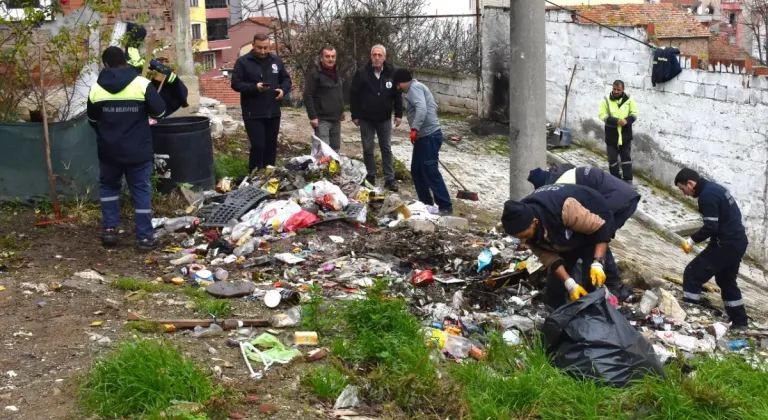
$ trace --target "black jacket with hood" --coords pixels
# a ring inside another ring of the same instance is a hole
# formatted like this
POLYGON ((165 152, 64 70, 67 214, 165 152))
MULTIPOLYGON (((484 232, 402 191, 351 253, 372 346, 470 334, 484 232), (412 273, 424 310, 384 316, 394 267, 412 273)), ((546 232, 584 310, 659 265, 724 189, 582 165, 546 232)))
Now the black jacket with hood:
POLYGON ((231 88, 241 94, 241 106, 244 119, 260 119, 280 117, 281 113, 280 106, 284 100, 275 100, 278 94, 274 89, 282 89, 285 99, 290 93, 292 85, 290 77, 280 57, 269 53, 265 58, 258 58, 252 50, 238 59, 234 67, 231 83, 231 88), (261 92, 256 88, 257 83, 269 84, 269 90, 261 92))
POLYGON ((317 67, 307 73, 303 98, 309 119, 330 120, 338 121, 341 117, 344 111, 344 100, 343 96, 342 79, 337 75, 335 82, 332 77, 317 67))
POLYGON ((403 105, 402 100, 402 95, 393 82, 395 67, 385 61, 379 79, 374 73, 373 64, 369 61, 367 65, 359 69, 354 76, 350 89, 350 104, 351 118, 355 120, 359 119, 374 122, 381 122, 391 119, 393 110, 396 118, 402 118, 403 105))
POLYGON ((100 161, 109 163, 131 165, 153 161, 153 142, 148 117, 161 118, 165 113, 165 104, 156 90, 147 79, 137 75, 134 69, 130 67, 122 68, 106 68, 100 72, 96 84, 92 85, 87 103, 87 115, 89 122, 97 133, 98 156, 100 161))
POLYGON ((633 187, 622 180, 613 176, 598 168, 588 166, 575 168, 573 165, 566 164, 564 165, 559 165, 551 170, 547 184, 553 184, 566 172, 572 169, 576 169, 575 178, 576 184, 588 187, 598 192, 604 197, 607 202, 611 212, 615 213, 623 209, 633 201, 639 199, 641 196, 633 187))

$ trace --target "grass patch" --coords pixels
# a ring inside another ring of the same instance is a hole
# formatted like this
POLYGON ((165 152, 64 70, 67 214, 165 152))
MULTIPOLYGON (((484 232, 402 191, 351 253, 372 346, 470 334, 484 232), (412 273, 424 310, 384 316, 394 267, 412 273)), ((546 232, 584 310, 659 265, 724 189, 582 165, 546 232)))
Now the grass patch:
POLYGON ((214 162, 217 180, 226 177, 230 177, 234 178, 246 176, 249 174, 248 155, 243 156, 239 155, 220 153, 216 153, 214 156, 214 162))
POLYGON ((507 347, 497 335, 493 335, 487 351, 488 357, 485 362, 463 364, 452 369, 452 376, 462 385, 461 396, 473 419, 501 418, 582 419, 610 418, 625 419, 675 419, 679 418, 698 419, 753 419, 768 418, 768 377, 762 372, 751 367, 737 355, 720 360, 709 358, 699 358, 688 361, 695 370, 693 375, 684 374, 688 371, 681 361, 666 366, 667 380, 650 375, 628 388, 620 389, 600 385, 591 381, 580 381, 564 374, 550 364, 542 345, 537 342, 530 347, 507 347), (517 364, 517 360, 523 364, 523 370, 517 364))
POLYGON ((14 233, 10 233, 0 237, 0 250, 14 250, 12 251, 30 249, 32 245, 31 240, 20 237, 14 233))
POLYGON ((119 344, 118 348, 93 365, 78 392, 78 400, 84 414, 112 418, 147 416, 159 418, 160 412, 178 401, 205 403, 214 393, 214 387, 204 372, 189 361, 184 360, 179 352, 167 341, 132 339, 119 344))
POLYGON ((433 407, 443 407, 447 405, 438 378, 436 365, 430 358, 430 350, 425 344, 424 335, 417 319, 408 313, 406 301, 401 298, 389 298, 382 295, 386 286, 386 281, 377 281, 375 285, 367 291, 367 297, 362 300, 349 302, 341 310, 342 334, 337 334, 332 346, 333 353, 347 362, 354 363, 366 367, 368 384, 366 388, 369 397, 377 401, 391 402, 407 413, 413 413, 433 407))
POLYGON ((508 156, 510 151, 509 142, 508 136, 497 135, 495 136, 488 136, 486 140, 487 143, 486 148, 490 151, 499 155, 508 156))
POLYGON ((142 290, 148 293, 167 292, 177 289, 177 287, 166 284, 151 283, 133 278, 120 278, 112 283, 112 287, 120 290, 129 291, 135 291, 142 290))
POLYGON ((324 365, 313 370, 306 376, 302 380, 302 384, 310 390, 315 395, 324 400, 329 401, 335 400, 349 383, 348 379, 344 374, 334 367, 329 365, 324 365))
POLYGON ((217 317, 231 317, 233 313, 231 307, 231 302, 227 299, 213 299, 209 297, 201 298, 203 297, 194 298, 195 311, 204 315, 211 315, 217 317))

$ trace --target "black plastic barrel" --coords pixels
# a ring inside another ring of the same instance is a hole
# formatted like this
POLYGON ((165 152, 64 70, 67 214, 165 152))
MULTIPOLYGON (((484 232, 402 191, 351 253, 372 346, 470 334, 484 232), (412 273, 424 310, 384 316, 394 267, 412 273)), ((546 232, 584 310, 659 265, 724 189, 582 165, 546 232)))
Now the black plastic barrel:
POLYGON ((192 188, 197 191, 214 189, 216 183, 212 140, 211 133, 211 124, 209 118, 200 116, 172 118, 160 120, 152 126, 153 144, 157 171, 159 176, 157 189, 161 193, 166 194, 171 192, 179 184, 191 184, 192 188))

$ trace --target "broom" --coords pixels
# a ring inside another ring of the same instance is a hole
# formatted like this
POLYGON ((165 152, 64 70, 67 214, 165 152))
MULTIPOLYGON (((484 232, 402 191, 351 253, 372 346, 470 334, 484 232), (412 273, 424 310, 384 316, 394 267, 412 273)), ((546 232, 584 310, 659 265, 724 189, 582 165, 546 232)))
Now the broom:
POLYGON ((442 161, 438 161, 440 164, 453 179, 459 184, 462 189, 457 192, 456 198, 466 200, 475 201, 479 201, 479 197, 478 193, 467 190, 466 188, 456 176, 452 174, 450 170, 444 165, 442 161))

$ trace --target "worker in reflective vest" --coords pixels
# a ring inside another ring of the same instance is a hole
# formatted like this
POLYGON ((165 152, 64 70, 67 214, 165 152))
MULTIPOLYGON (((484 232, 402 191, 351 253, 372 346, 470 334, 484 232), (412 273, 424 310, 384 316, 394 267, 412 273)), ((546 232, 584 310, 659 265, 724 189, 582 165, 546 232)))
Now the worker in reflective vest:
POLYGON ((632 126, 637 119, 638 113, 637 107, 634 99, 624 92, 624 83, 620 80, 616 80, 613 84, 611 93, 600 101, 599 114, 599 119, 605 123, 605 142, 606 142, 610 173, 617 178, 623 178, 627 183, 632 184, 633 178, 631 155, 631 142, 633 137, 632 126))

